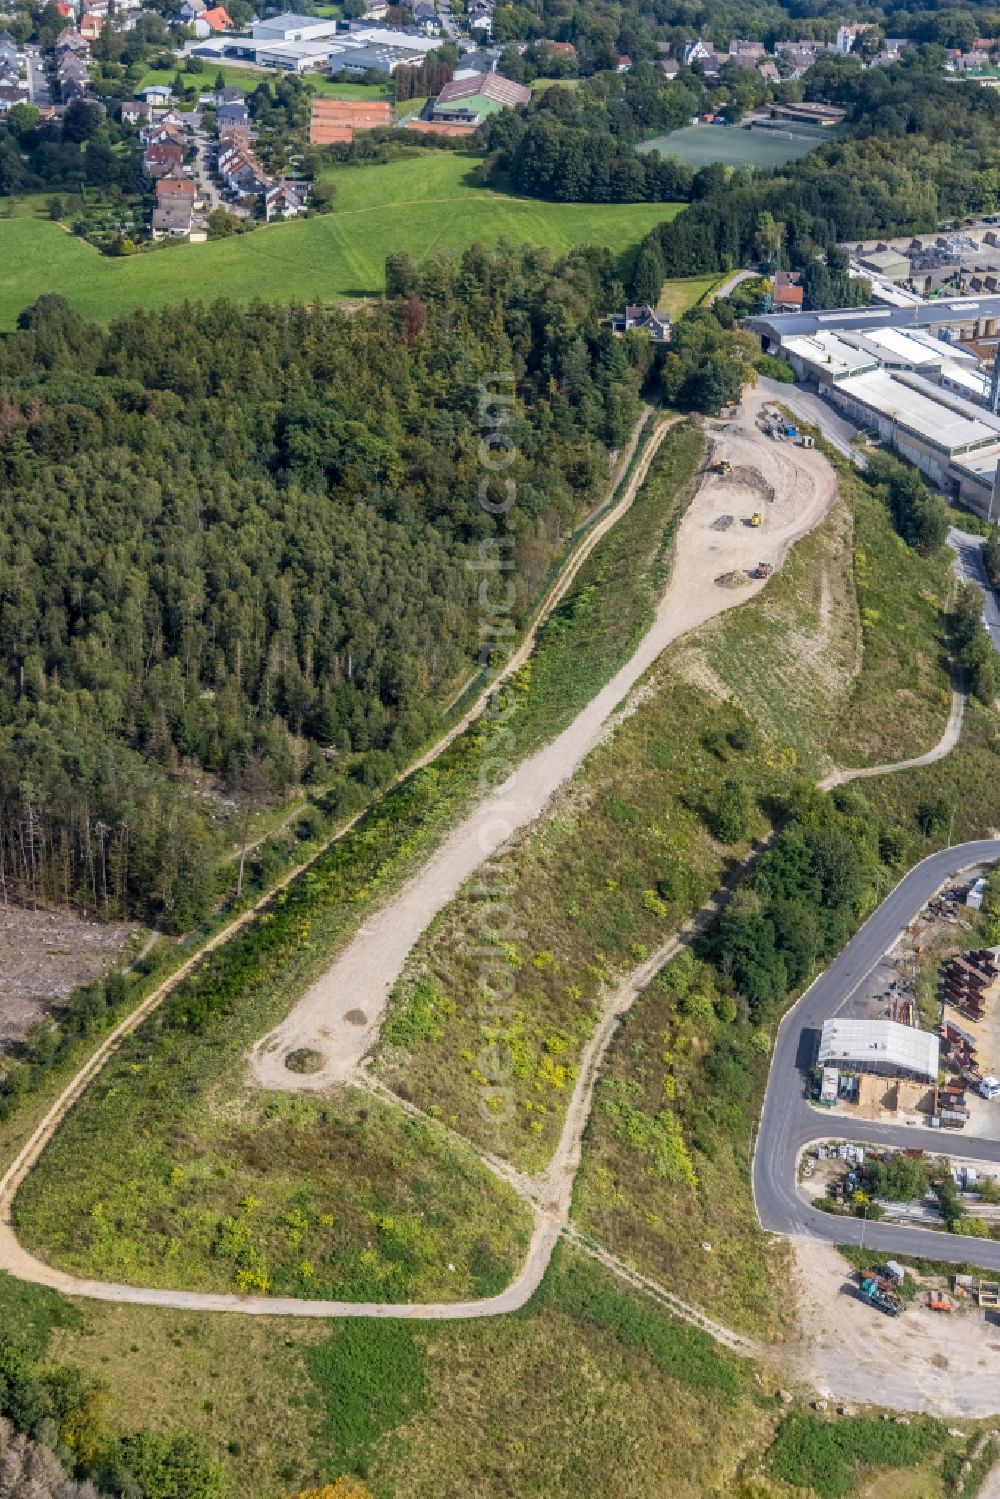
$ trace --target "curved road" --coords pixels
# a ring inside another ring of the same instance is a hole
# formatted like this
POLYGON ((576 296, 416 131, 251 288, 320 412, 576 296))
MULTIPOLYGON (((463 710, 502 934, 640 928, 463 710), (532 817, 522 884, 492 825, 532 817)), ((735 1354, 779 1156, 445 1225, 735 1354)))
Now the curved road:
MULTIPOLYGON (((944 1148, 941 1133, 917 1126, 901 1127, 828 1115, 806 1102, 807 1074, 814 1063, 821 1024, 839 1011, 932 896, 962 871, 1000 859, 1000 839, 983 839, 939 851, 912 868, 822 975, 814 981, 782 1020, 774 1049, 753 1163, 753 1189, 759 1220, 765 1229, 786 1234, 807 1234, 839 1243, 865 1243, 874 1248, 955 1262, 971 1261, 987 1268, 1000 1270, 1000 1243, 949 1234, 832 1216, 812 1207, 797 1189, 797 1163, 800 1152, 810 1141, 840 1137, 892 1147, 944 1148)), ((963 1156, 1000 1163, 1000 1142, 962 1134, 957 1139, 963 1156)))

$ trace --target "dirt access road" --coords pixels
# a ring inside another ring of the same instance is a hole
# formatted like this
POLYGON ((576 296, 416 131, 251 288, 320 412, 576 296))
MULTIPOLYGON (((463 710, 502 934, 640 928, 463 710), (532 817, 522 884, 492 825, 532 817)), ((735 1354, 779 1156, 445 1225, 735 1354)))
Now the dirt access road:
MULTIPOLYGON (((417 939, 476 869, 515 834, 542 813, 553 796, 602 739, 616 710, 667 645, 721 612, 745 601, 765 584, 748 580, 741 586, 724 586, 718 578, 739 576, 763 559, 778 567, 792 544, 824 518, 836 495, 835 474, 822 454, 765 438, 754 424, 766 397, 750 391, 734 420, 709 425, 714 448, 733 464, 731 476, 706 475, 680 527, 671 577, 652 624, 629 661, 556 739, 522 763, 504 783, 472 810, 415 877, 363 926, 322 977, 307 991, 284 1022, 256 1045, 251 1060, 252 1079, 264 1087, 296 1091, 320 1091, 350 1080, 377 1038, 388 995, 417 939), (300 1048, 315 1051, 324 1059, 318 1071, 306 1075, 290 1072, 285 1057, 300 1048), (745 524, 756 510, 763 518, 759 529, 745 524), (725 516, 733 517, 727 529, 718 529, 725 516)), ((645 462, 637 467, 631 486, 641 484, 645 462)), ((643 458, 651 461, 652 442, 643 458)))

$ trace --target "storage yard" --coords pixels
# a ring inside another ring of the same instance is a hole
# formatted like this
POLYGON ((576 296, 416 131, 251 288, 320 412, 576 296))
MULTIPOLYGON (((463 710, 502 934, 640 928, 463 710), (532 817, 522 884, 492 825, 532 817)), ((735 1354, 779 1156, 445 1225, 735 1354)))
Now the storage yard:
POLYGON ((813 1097, 822 1106, 860 1119, 920 1123, 944 1130, 970 1128, 970 1132, 988 1139, 1000 1138, 1000 967, 996 949, 967 946, 983 896, 985 880, 976 878, 940 892, 908 927, 894 947, 847 1000, 839 1013, 824 1024, 817 1052, 813 1097))

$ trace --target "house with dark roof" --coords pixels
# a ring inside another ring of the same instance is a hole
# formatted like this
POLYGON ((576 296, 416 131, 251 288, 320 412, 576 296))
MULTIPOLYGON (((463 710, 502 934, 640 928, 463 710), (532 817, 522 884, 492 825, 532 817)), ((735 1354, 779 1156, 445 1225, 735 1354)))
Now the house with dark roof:
POLYGON ((152 215, 152 233, 154 239, 169 237, 185 237, 191 233, 193 215, 191 203, 183 199, 172 199, 154 209, 152 215))

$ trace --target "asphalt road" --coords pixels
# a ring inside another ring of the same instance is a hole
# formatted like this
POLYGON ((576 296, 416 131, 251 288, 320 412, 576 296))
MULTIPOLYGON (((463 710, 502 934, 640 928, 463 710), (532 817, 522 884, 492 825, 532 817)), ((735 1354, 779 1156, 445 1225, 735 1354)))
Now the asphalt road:
MULTIPOLYGON (((964 871, 1000 859, 1000 839, 975 841, 937 852, 912 868, 828 968, 799 999, 782 1021, 774 1050, 753 1163, 753 1188, 758 1217, 766 1230, 788 1234, 806 1234, 840 1243, 864 1244, 883 1250, 956 1262, 967 1261, 1000 1270, 1000 1243, 919 1229, 834 1217, 811 1207, 797 1189, 796 1164, 800 1150, 811 1141, 838 1137, 890 1147, 915 1146, 935 1150, 944 1145, 940 1134, 921 1127, 895 1127, 825 1115, 807 1102, 808 1070, 814 1065, 821 1025, 844 1005, 911 921, 940 887, 964 871)), ((1000 1163, 1000 1140, 985 1140, 962 1133, 957 1137, 963 1156, 1000 1163)))
POLYGON ((1000 606, 996 593, 990 585, 982 555, 984 538, 952 528, 948 535, 948 540, 956 554, 956 567, 964 581, 976 584, 984 591, 983 619, 996 649, 1000 652, 1000 606))
POLYGON ((864 457, 852 443, 859 430, 848 422, 817 394, 796 385, 788 384, 762 376, 758 381, 758 388, 767 395, 772 402, 783 405, 803 421, 817 428, 825 439, 844 456, 859 467, 864 467, 864 457))

